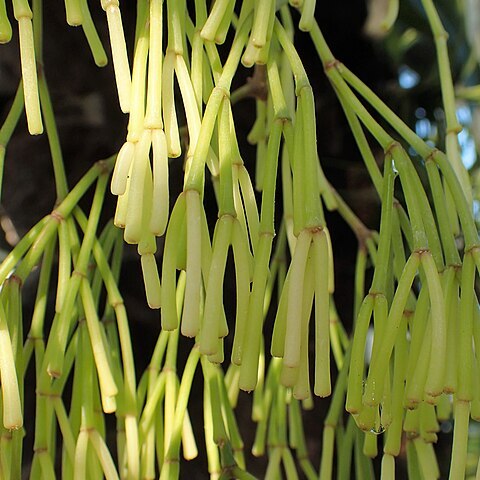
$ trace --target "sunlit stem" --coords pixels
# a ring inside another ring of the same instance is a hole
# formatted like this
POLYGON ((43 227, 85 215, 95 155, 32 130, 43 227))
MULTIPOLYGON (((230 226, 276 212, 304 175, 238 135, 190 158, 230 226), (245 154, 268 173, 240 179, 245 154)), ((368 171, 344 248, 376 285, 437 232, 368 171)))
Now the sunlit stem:
POLYGON ((306 32, 310 31, 313 26, 315 8, 316 6, 316 0, 304 0, 302 10, 301 16, 299 24, 299 29, 306 32))
POLYGON ((315 394, 324 397, 330 395, 331 391, 330 368, 330 332, 329 297, 329 264, 330 262, 327 237, 324 231, 313 234, 313 255, 315 278, 315 336, 316 340, 315 353, 315 381, 314 390, 315 394))
POLYGON ((161 315, 162 329, 167 330, 175 330, 178 326, 178 312, 175 299, 176 287, 176 265, 179 254, 178 247, 178 239, 182 229, 182 226, 185 220, 185 211, 186 197, 184 192, 178 198, 172 212, 166 235, 163 259, 162 274, 162 295, 161 300, 162 310, 161 315))
POLYGON ((82 27, 94 59, 96 65, 100 67, 104 67, 108 62, 106 53, 97 32, 94 24, 88 7, 87 0, 81 0, 81 3, 83 19, 82 27))
POLYGON ((250 295, 247 321, 239 383, 240 388, 247 391, 254 390, 257 381, 258 361, 260 348, 263 320, 263 305, 265 288, 267 283, 268 271, 268 263, 271 252, 273 235, 267 232, 260 235, 257 250, 257 261, 255 265, 252 290, 250 295))
POLYGON ((124 32, 118 0, 101 0, 103 10, 106 12, 111 45, 113 62, 120 106, 123 113, 128 113, 130 109, 131 91, 131 76, 124 32))
POLYGON ((387 268, 385 268, 389 261, 391 247, 393 212, 393 196, 394 184, 393 161, 390 155, 386 155, 384 169, 384 176, 382 198, 382 208, 380 230, 380 237, 377 252, 376 266, 371 288, 371 292, 385 294, 387 286, 387 268))
MULTIPOLYGON (((190 190, 185 193, 186 201, 187 246, 187 254, 185 299, 182 320, 182 334, 191 337, 196 336, 199 330, 200 322, 200 297, 202 285, 201 282, 201 263, 202 253, 201 230, 201 209, 202 209, 200 196, 196 190, 190 190)), ((216 332, 208 332, 214 335, 216 332)))
POLYGON ((259 235, 259 217, 255 194, 250 177, 246 169, 243 165, 238 168, 238 178, 243 199, 248 226, 250 240, 253 252, 255 253, 259 235))
POLYGON ((402 402, 402 398, 405 386, 406 359, 408 354, 408 346, 406 332, 408 316, 404 314, 400 327, 400 331, 395 345, 394 356, 393 384, 392 393, 392 404, 391 408, 392 416, 392 421, 387 432, 387 437, 384 446, 384 453, 396 456, 399 454, 402 443, 402 426, 404 414, 402 402))
POLYGON ((130 176, 130 180, 128 194, 128 205, 126 214, 125 229, 124 237, 126 242, 136 244, 141 241, 142 228, 144 197, 146 189, 145 184, 146 180, 151 182, 151 178, 147 178, 147 172, 150 168, 149 161, 149 153, 151 145, 151 130, 144 130, 141 135, 140 141, 135 146, 134 156, 130 176))
POLYGON ((447 265, 457 265, 461 263, 459 254, 455 244, 455 230, 451 225, 450 219, 448 214, 449 210, 448 201, 453 201, 448 186, 445 185, 445 192, 440 177, 437 165, 431 161, 426 161, 426 166, 435 206, 435 211, 439 228, 440 236, 445 254, 445 261, 447 265))
MULTIPOLYGON (((438 165, 443 175, 446 183, 454 200, 457 212, 461 222, 466 241, 468 247, 474 246, 478 240, 478 236, 474 225, 472 213, 464 194, 462 187, 451 164, 444 153, 429 146, 419 137, 391 110, 381 101, 379 97, 345 66, 337 64, 336 69, 341 73, 342 77, 356 89, 397 131, 424 159, 432 158, 438 165)), ((319 53, 325 64, 331 64, 336 62, 326 45, 317 24, 312 31, 312 38, 319 53)))
POLYGON ((346 404, 346 410, 353 414, 359 413, 362 409, 363 380, 364 370, 364 352, 366 339, 374 302, 374 296, 370 294, 365 297, 360 307, 356 322, 353 340, 350 367, 350 372, 348 378, 348 384, 346 404))
POLYGON ((178 463, 179 450, 183 425, 185 415, 190 391, 193 378, 200 356, 199 352, 197 347, 194 347, 190 354, 185 367, 180 386, 173 422, 173 429, 171 438, 165 458, 165 462, 160 477, 162 480, 166 480, 170 479, 168 468, 169 464, 178 463))
POLYGON ((80 286, 81 281, 86 275, 89 261, 95 238, 95 234, 102 208, 107 183, 108 179, 107 175, 102 175, 98 181, 87 226, 81 248, 75 265, 75 269, 70 278, 67 293, 64 299, 64 307, 58 318, 58 331, 55 322, 51 330, 57 334, 50 335, 44 361, 45 366, 51 376, 61 376, 63 368, 64 354, 70 326, 73 320, 72 316, 73 308, 80 286))
POLYGON ((218 140, 219 148, 220 177, 219 206, 220 214, 224 214, 236 216, 233 193, 233 176, 232 172, 233 164, 233 157, 234 143, 236 140, 232 134, 231 130, 230 115, 230 105, 226 97, 221 105, 218 117, 218 128, 219 136, 218 140))
POLYGON ((211 41, 215 41, 215 36, 224 15, 227 8, 230 3, 236 3, 232 0, 219 0, 215 2, 201 31, 201 36, 204 40, 211 41))
POLYGON ((204 62, 204 57, 203 42, 199 31, 195 31, 192 43, 191 65, 190 74, 195 92, 195 97, 199 111, 202 111, 203 93, 205 87, 203 78, 206 73, 204 70, 205 67, 204 62))
POLYGON ((71 248, 67 223, 64 219, 59 224, 58 230, 59 242, 59 257, 58 264, 59 262, 58 273, 57 292, 55 310, 58 314, 61 311, 66 293, 66 290, 71 273, 72 260, 71 255, 71 248))
POLYGON ((117 480, 120 478, 118 474, 117 470, 109 450, 105 442, 96 429, 89 432, 89 437, 90 441, 101 464, 104 475, 107 480, 117 480))
POLYGON ((14 353, 12 347, 11 338, 8 330, 6 313, 2 304, 0 302, 0 366, 1 386, 3 405, 3 426, 9 430, 15 430, 20 428, 23 424, 22 405, 21 405, 18 381, 15 366, 14 353))
POLYGON ((66 14, 67 23, 71 26, 77 26, 82 25, 83 21, 83 13, 81 4, 82 0, 65 0, 65 4, 66 14))
POLYGON ((188 410, 187 410, 185 414, 183 426, 182 431, 182 437, 183 457, 188 461, 197 458, 198 454, 198 450, 188 410))
POLYGON ((161 302, 161 290, 157 265, 154 255, 151 253, 141 255, 141 263, 145 286, 147 301, 150 308, 156 309, 160 308, 161 302))
POLYGON ((173 51, 167 51, 163 62, 162 83, 162 94, 161 94, 163 118, 168 149, 168 153, 169 157, 178 157, 181 153, 181 149, 174 95, 174 71, 176 56, 173 51))
POLYGON ((208 101, 203 118, 199 134, 198 141, 184 188, 201 191, 203 186, 204 172, 205 162, 208 156, 211 141, 216 119, 220 105, 224 97, 228 96, 232 79, 237 69, 241 54, 246 41, 250 25, 249 17, 241 25, 237 32, 231 48, 221 76, 211 94, 208 101))
POLYGON ((7 15, 6 9, 5 0, 0 0, 0 43, 7 43, 11 40, 12 34, 12 28, 7 15))
POLYGON ((268 266, 271 253, 274 231, 274 203, 279 151, 283 121, 278 117, 273 123, 269 139, 265 171, 265 182, 262 194, 262 202, 259 232, 259 239, 256 252, 256 259, 254 271, 252 292, 250 296, 248 320, 240 376, 240 388, 249 391, 255 387, 257 379, 258 361, 260 346, 260 340, 263 322, 263 305, 268 273, 268 266))
POLYGON ((41 134, 43 130, 38 89, 37 70, 35 55, 31 10, 26 1, 18 0, 14 2, 14 13, 19 25, 20 57, 21 57, 22 76, 24 88, 25 107, 29 132, 33 135, 41 134))
POLYGON ((348 101, 344 97, 343 95, 339 95, 339 100, 341 104, 353 135, 371 179, 379 195, 382 195, 382 175, 367 139, 363 130, 363 128, 357 116, 348 101))
POLYGON ((203 399, 204 405, 204 420, 205 436, 206 450, 208 465, 208 471, 213 474, 220 471, 221 467, 218 448, 213 439, 213 428, 212 405, 211 397, 208 382, 205 382, 203 399))
POLYGON ((225 41, 230 28, 234 26, 235 18, 234 16, 235 0, 230 0, 225 11, 222 19, 218 27, 216 32, 214 41, 218 44, 222 45, 225 41))
POLYGON ((100 323, 96 311, 91 290, 87 280, 84 279, 80 288, 81 295, 84 307, 88 330, 95 362, 97 369, 102 397, 103 408, 106 413, 110 413, 116 410, 116 406, 115 397, 118 392, 108 360, 102 337, 100 323))
POLYGON ((333 426, 328 426, 328 425, 324 427, 323 433, 322 452, 320 467, 319 480, 327 480, 332 478, 333 460, 335 442, 334 441, 335 434, 335 430, 333 426))
POLYGON ((154 0, 150 2, 149 23, 149 53, 148 76, 148 83, 146 107, 145 124, 146 128, 158 129, 163 128, 161 109, 162 70, 163 54, 162 50, 163 34, 163 0, 154 0))
MULTIPOLYGON (((300 330, 300 361, 298 367, 298 375, 297 380, 293 387, 293 398, 300 400, 306 400, 311 397, 310 377, 309 366, 309 326, 311 314, 315 291, 315 281, 313 265, 307 263, 304 278, 304 285, 302 297, 301 314, 298 327, 300 330)), ((328 375, 329 369, 323 373, 328 375)))
POLYGON ((431 328, 431 321, 429 324, 429 293, 428 288, 423 287, 420 292, 415 307, 415 311, 412 315, 414 328, 410 332, 411 336, 409 352, 406 369, 406 405, 410 407, 416 407, 423 397, 424 385, 428 367, 428 358, 431 350, 424 345, 426 337, 425 332, 427 328, 431 328), (426 361, 423 361, 425 356, 427 356, 426 361))
POLYGON ((184 58, 180 55, 176 55, 175 60, 175 71, 183 101, 186 116, 189 135, 189 155, 192 155, 196 147, 200 130, 201 121, 200 117, 194 89, 184 58))
POLYGON ((472 251, 468 251, 464 254, 461 281, 460 306, 460 315, 461 321, 458 326, 458 367, 458 380, 457 397, 458 401, 468 401, 472 400, 473 375, 473 355, 472 346, 473 324, 474 316, 473 311, 474 305, 476 309, 474 285, 475 271, 474 259, 472 251))
POLYGON ((251 41, 254 47, 259 48, 265 46, 267 39, 267 29, 271 12, 271 7, 273 0, 264 0, 266 1, 259 2, 255 4, 255 8, 254 21, 252 28, 251 41))
POLYGON ((175 55, 183 55, 184 41, 184 29, 185 17, 187 13, 185 0, 167 0, 167 10, 168 16, 167 21, 169 26, 168 31, 168 43, 167 50, 174 52, 175 55))
POLYGON ((454 417, 455 417, 453 441, 453 448, 452 452, 449 479, 452 480, 465 477, 465 472, 467 460, 468 427, 469 424, 470 402, 461 400, 457 400, 455 406, 454 417))
POLYGON ((223 284, 223 280, 227 258, 228 249, 231 242, 233 219, 230 215, 223 215, 218 221, 214 236, 214 240, 212 252, 212 258, 208 278, 204 313, 200 337, 199 346, 201 354, 212 354, 216 353, 218 344, 217 340, 219 336, 219 323, 222 317, 223 293, 218 291, 218 286, 223 284))
POLYGON ((147 62, 149 43, 149 30, 147 27, 148 18, 147 11, 144 11, 142 17, 139 16, 137 20, 140 25, 137 31, 138 38, 135 46, 135 50, 132 74, 131 91, 130 105, 129 109, 130 113, 128 127, 127 141, 132 142, 138 142, 144 128, 145 102, 147 62))
POLYGON ((169 176, 168 167, 168 159, 167 144, 164 130, 156 129, 152 131, 153 172, 153 188, 152 203, 150 225, 149 227, 151 232, 158 236, 164 233, 168 222, 169 202, 169 185, 168 180, 169 176))
POLYGON ((472 206, 472 191, 468 174, 466 169, 462 162, 457 135, 462 128, 457 119, 456 112, 456 105, 452 74, 449 57, 447 43, 448 35, 443 26, 434 4, 432 0, 422 0, 432 32, 434 36, 442 95, 443 106, 445 111, 446 123, 446 153, 448 158, 451 163, 463 190, 466 199, 469 205, 472 206))
POLYGON ((115 195, 122 195, 125 193, 127 186, 127 182, 131 166, 134 156, 135 148, 135 144, 127 141, 123 145, 118 153, 111 182, 111 193, 115 195))
POLYGON ((451 356, 451 360, 446 363, 444 393, 452 393, 457 390, 458 354, 457 356, 458 343, 457 339, 458 331, 456 321, 458 313, 459 303, 459 296, 458 294, 459 284, 456 278, 456 271, 455 267, 450 267, 447 271, 443 273, 443 287, 445 299, 445 311, 447 318, 447 349, 451 356))
POLYGON ((437 396, 441 394, 443 390, 445 371, 445 366, 447 355, 447 327, 444 295, 439 276, 432 256, 430 252, 424 252, 421 256, 421 264, 424 270, 430 298, 432 325, 432 332, 431 355, 430 359, 429 372, 425 386, 425 392, 430 396, 437 396))
POLYGON ((250 274, 249 269, 245 267, 250 262, 250 257, 246 241, 248 240, 244 237, 239 221, 235 221, 233 226, 232 239, 232 245, 235 263, 236 281, 236 309, 235 332, 232 350, 232 363, 238 365, 242 362, 244 339, 246 326, 248 319, 248 305, 250 290, 250 274))
POLYGON ((406 264, 398 285, 390 310, 383 337, 382 343, 377 351, 378 353, 371 361, 364 397, 367 405, 378 405, 381 399, 383 391, 383 384, 388 364, 398 331, 398 327, 402 319, 404 310, 420 261, 421 256, 417 251, 411 254, 406 264))
POLYGON ((77 440, 75 452, 74 471, 74 480, 83 480, 87 478, 86 474, 87 464, 88 435, 87 431, 84 430, 79 433, 77 440))

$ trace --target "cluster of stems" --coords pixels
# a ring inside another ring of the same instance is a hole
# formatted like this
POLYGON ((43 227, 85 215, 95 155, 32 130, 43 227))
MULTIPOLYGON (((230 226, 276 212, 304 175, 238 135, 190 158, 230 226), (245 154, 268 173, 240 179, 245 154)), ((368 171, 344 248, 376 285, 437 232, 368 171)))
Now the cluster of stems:
MULTIPOLYGON (((134 42, 125 39, 118 0, 100 0, 109 28, 112 61, 121 112, 129 115, 125 142, 116 156, 96 163, 71 190, 68 185, 52 106, 42 65, 42 0, 13 0, 13 15, 18 22, 22 80, 0 133, 0 166, 3 171, 6 147, 24 109, 30 134, 48 134, 57 194, 57 206, 18 243, 0 266, 0 478, 21 479, 27 367, 35 360, 35 427, 30 478, 53 479, 59 464, 63 478, 179 479, 181 446, 186 461, 199 455, 187 405, 197 369, 203 376, 203 420, 209 473, 212 479, 251 479, 234 410, 241 391, 253 392, 252 420, 258 424, 252 454, 269 458, 264 478, 298 478, 297 467, 308 478, 373 478, 372 458, 378 456, 378 435, 382 434, 381 479, 395 479, 395 461, 405 444, 410 478, 440 478, 434 447, 441 420, 455 419, 450 479, 465 478, 469 418, 480 420, 480 310, 475 289, 476 271, 480 271, 480 242, 472 212, 472 195, 468 173, 461 163, 454 95, 444 29, 432 0, 422 0, 435 42, 447 131, 445 153, 426 144, 352 72, 333 56, 314 17, 316 0, 215 0, 139 0, 134 42), (342 107, 381 204, 379 233, 367 229, 325 177, 316 144, 316 108, 311 84, 294 43, 293 9, 300 13, 298 28, 308 33, 342 107), (137 382, 127 313, 118 287, 123 241, 138 246, 148 306, 159 311, 161 330, 149 366, 137 382), (336 211, 356 233, 359 243, 355 274, 355 322, 350 336, 343 327, 334 306, 334 250, 323 210, 336 211), (322 432, 322 453, 318 472, 309 458, 301 411, 313 408, 314 396, 329 397, 334 390, 322 432), (253 98, 257 113, 247 140, 256 147, 255 168, 243 156, 234 116, 236 105, 253 98), (33 317, 22 318, 22 285, 40 265, 33 317), (183 190, 170 206, 169 161, 183 157, 183 190), (228 318, 223 293, 229 262, 235 270, 235 314, 228 318), (102 226, 99 221, 108 184, 118 199, 114 220, 102 226), (116 454, 107 440, 106 414, 117 416, 116 454), (242 66, 254 69, 251 78, 235 92, 230 89, 242 66), (191 350, 184 366, 177 361, 181 332, 191 350), (213 188, 218 211, 204 211, 205 188, 213 188), (96 185, 88 217, 78 205, 91 186, 96 185), (428 181, 422 183, 409 150, 421 157, 428 181), (274 318, 272 338, 263 335, 268 317, 274 318), (384 151, 383 168, 379 168, 373 152, 384 151), (372 285, 366 286, 368 264, 373 265, 372 285), (338 372, 332 389, 331 356, 338 372), (212 232, 208 225, 212 213, 217 217, 212 232), (374 331, 371 348, 366 347, 369 331, 374 331), (226 57, 217 47, 229 43, 226 57), (157 237, 163 237, 161 252, 157 252, 157 237)), ((64 0, 68 25, 82 26, 96 64, 103 67, 108 59, 95 29, 86 0, 64 0)), ((13 35, 4 0, 0 0, 0 42, 7 43, 13 35)), ((383 28, 391 28, 398 12, 398 1, 391 0, 383 28)))

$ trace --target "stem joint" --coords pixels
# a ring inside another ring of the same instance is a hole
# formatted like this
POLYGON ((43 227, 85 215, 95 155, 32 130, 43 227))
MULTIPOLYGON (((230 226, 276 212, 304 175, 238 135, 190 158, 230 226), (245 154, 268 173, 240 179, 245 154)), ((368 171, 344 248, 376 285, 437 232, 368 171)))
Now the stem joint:
POLYGON ((59 224, 63 221, 65 220, 65 218, 58 210, 54 210, 50 213, 50 217, 59 224))
POLYGON ((323 67, 325 72, 328 74, 328 70, 329 71, 333 69, 339 70, 337 69, 342 66, 342 62, 334 58, 323 63, 323 67))
POLYGON ((399 142, 395 140, 394 140, 387 144, 387 145, 385 149, 384 148, 384 153, 386 156, 389 155, 393 156, 393 152, 397 149, 402 148, 399 142))

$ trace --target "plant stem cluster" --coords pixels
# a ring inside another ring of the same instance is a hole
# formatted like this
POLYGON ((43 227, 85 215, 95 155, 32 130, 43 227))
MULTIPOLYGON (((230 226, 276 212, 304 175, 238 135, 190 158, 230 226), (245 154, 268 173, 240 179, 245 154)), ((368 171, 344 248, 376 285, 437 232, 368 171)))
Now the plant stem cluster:
MULTIPOLYGON (((371 458, 378 456, 378 435, 382 434, 381 479, 395 479, 395 463, 405 441, 410 477, 440 478, 434 447, 441 420, 455 419, 450 479, 465 476, 469 419, 480 419, 480 311, 474 285, 480 266, 480 243, 472 213, 472 196, 468 174, 460 161, 455 103, 446 44, 446 36, 432 0, 422 0, 435 40, 447 126, 446 154, 427 145, 352 72, 334 57, 314 17, 316 1, 196 0, 192 8, 183 0, 138 1, 135 42, 125 40, 119 0, 101 0, 106 16, 120 109, 129 116, 125 142, 116 156, 96 164, 72 189, 68 188, 54 116, 44 72, 40 69, 42 44, 41 1, 12 0, 19 31, 22 79, 8 116, 0 130, 0 155, 2 167, 7 145, 24 108, 30 134, 48 133, 58 198, 54 211, 33 227, 0 265, 0 411, 0 478, 22 478, 24 375, 30 361, 35 361, 36 381, 35 443, 30 478, 55 478, 55 466, 60 463, 63 478, 180 478, 180 446, 187 461, 199 454, 187 407, 195 372, 201 368, 204 381, 203 404, 206 449, 211 479, 251 479, 235 412, 240 390, 253 391, 252 419, 258 424, 252 454, 269 457, 265 479, 298 478, 297 467, 308 478, 373 478, 371 458), (295 46, 292 8, 300 11, 299 29, 309 33, 319 59, 341 105, 381 203, 379 233, 368 230, 325 177, 317 151, 315 105, 311 83, 295 46), (123 242, 138 245, 148 306, 159 311, 161 330, 149 366, 137 383, 127 315, 118 286, 123 242), (336 312, 334 297, 334 251, 324 211, 338 211, 359 239, 355 279, 355 320, 352 334, 346 332, 336 312), (312 407, 314 396, 328 397, 333 393, 323 430, 319 474, 309 459, 301 412, 312 407), (255 173, 246 168, 235 124, 234 108, 248 97, 255 98, 256 117, 247 140, 256 146, 255 173), (34 313, 25 336, 22 325, 22 286, 37 264, 40 269, 34 313), (184 158, 183 189, 170 212, 169 163, 184 158), (231 250, 236 286, 234 318, 227 318, 223 288, 231 250), (111 171, 110 191, 119 198, 114 220, 103 227, 99 223, 111 171), (107 446, 105 415, 115 413, 117 422, 116 455, 107 446), (180 334, 195 339, 183 370, 177 373, 180 334), (251 81, 233 93, 230 88, 241 66, 255 68, 251 81), (204 211, 206 176, 211 176, 218 212, 204 211), (51 330, 45 335, 48 293, 53 288, 57 294, 51 330), (407 147, 421 156, 429 182, 422 184, 407 147), (90 213, 86 216, 77 203, 95 185, 90 213), (275 317, 272 338, 263 335, 268 311, 275 317), (373 151, 384 151, 383 170, 377 165, 373 151), (65 404, 64 391, 71 378, 71 405, 65 404), (227 43, 229 55, 223 60, 216 46, 227 43), (367 265, 374 267, 371 285, 365 285, 367 265), (213 235, 207 227, 210 214, 217 214, 213 235), (366 360, 367 336, 373 328, 373 344, 366 360), (331 356, 338 372, 335 385, 331 383, 331 356), (225 356, 224 339, 231 335, 233 347, 225 356), (187 125, 179 125, 178 108, 183 108, 187 125), (456 240, 462 232, 466 247, 459 251, 456 240), (157 252, 157 237, 164 237, 162 255, 157 252), (56 444, 61 442, 62 456, 57 459, 56 444), (275 205, 281 184, 281 208, 275 205), (401 187, 404 202, 395 198, 401 187), (127 51, 133 49, 132 69, 127 51)), ((67 23, 82 26, 96 64, 104 66, 108 60, 84 0, 65 0, 67 23)), ((0 41, 9 42, 12 32, 4 2, 0 0, 0 41)), ((394 24, 399 2, 391 1, 384 27, 394 24)))

